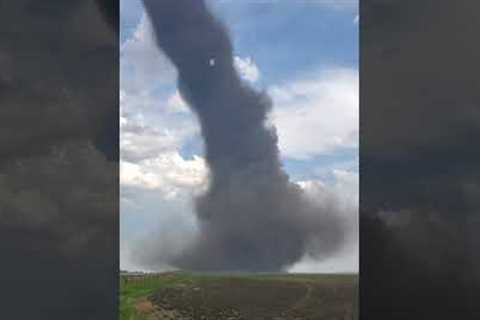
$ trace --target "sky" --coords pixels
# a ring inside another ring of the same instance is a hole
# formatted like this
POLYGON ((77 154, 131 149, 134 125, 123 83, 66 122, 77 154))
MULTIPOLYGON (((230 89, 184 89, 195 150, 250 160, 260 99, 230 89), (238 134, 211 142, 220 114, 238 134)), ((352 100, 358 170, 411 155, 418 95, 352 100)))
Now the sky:
MULTIPOLYGON (((344 245, 338 254, 318 262, 308 255, 290 268, 290 272, 358 272, 358 15, 357 0, 263 1, 209 0, 208 4, 213 14, 223 22, 229 33, 234 47, 236 68, 244 80, 252 86, 269 94, 273 102, 273 108, 268 121, 277 128, 282 162, 287 173, 313 200, 334 199, 342 209, 340 213, 348 230, 344 245)), ((148 19, 139 0, 122 0, 120 30, 121 47, 120 70, 120 177, 121 199, 120 240, 120 266, 124 270, 162 271, 163 266, 155 270, 140 264, 137 255, 146 246, 161 246, 158 235, 180 244, 186 240, 195 228, 193 199, 206 188, 208 173, 203 157, 203 144, 197 120, 177 91, 176 72, 171 63, 156 47, 148 19)))

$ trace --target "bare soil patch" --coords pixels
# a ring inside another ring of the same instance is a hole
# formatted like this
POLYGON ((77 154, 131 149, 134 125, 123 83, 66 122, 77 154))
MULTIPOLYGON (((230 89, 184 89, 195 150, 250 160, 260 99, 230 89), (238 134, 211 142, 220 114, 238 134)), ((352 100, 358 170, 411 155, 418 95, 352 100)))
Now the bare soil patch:
POLYGON ((353 316, 353 302, 356 298, 354 285, 353 281, 318 281, 314 279, 291 280, 287 279, 262 279, 233 277, 229 278, 201 279, 192 283, 162 288, 148 297, 155 310, 156 319, 209 320, 334 320, 351 320, 353 316))

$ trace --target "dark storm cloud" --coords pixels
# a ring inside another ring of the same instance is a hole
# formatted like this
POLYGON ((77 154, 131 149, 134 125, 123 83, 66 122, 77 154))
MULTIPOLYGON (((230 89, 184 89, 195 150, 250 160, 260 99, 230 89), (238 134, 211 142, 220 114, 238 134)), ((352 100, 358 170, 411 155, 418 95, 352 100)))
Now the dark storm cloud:
POLYGON ((2 314, 8 319, 109 319, 115 316, 115 298, 117 258, 117 203, 118 165, 111 159, 118 159, 118 97, 116 63, 118 47, 114 27, 114 18, 109 18, 109 11, 100 11, 94 1, 63 1, 57 0, 39 1, 19 0, 0 3, 0 19, 2 39, 0 46, 0 271, 2 314))
POLYGON ((321 258, 326 257, 336 250, 342 241, 343 232, 334 210, 330 210, 328 203, 317 207, 307 200, 301 189, 290 181, 280 164, 275 128, 265 127, 266 116, 271 107, 270 99, 266 94, 255 91, 242 82, 233 65, 232 45, 225 29, 208 11, 204 2, 195 0, 171 1, 144 0, 144 4, 151 19, 158 45, 171 60, 178 70, 180 91, 199 119, 206 147, 206 159, 211 172, 209 190, 197 199, 196 208, 200 231, 193 244, 170 262, 176 266, 189 269, 204 270, 274 271, 284 269, 298 261, 308 252, 321 258))
POLYGON ((361 135, 361 281, 363 317, 367 319, 449 319, 453 317, 465 319, 478 318, 479 310, 475 305, 480 287, 480 238, 478 234, 480 205, 480 150, 478 142, 480 135, 480 84, 475 66, 480 55, 480 47, 474 39, 480 26, 476 13, 480 8, 478 4, 470 1, 449 2, 445 1, 378 1, 370 0, 361 2, 362 81, 360 117, 362 126, 361 135))
POLYGON ((116 32, 118 32, 119 25, 120 7, 120 2, 115 0, 96 0, 96 2, 101 11, 104 18, 115 31, 116 32))

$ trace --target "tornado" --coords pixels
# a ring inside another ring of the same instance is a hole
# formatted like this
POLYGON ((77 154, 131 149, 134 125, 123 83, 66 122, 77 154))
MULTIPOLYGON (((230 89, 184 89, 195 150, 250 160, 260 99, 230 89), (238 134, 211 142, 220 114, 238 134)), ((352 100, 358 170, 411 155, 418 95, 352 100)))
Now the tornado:
POLYGON ((205 158, 209 168, 209 184, 206 192, 195 199, 195 210, 199 231, 194 240, 171 259, 170 264, 181 269, 200 271, 226 271, 269 272, 284 271, 307 254, 321 259, 329 256, 339 248, 344 237, 342 226, 331 204, 312 202, 298 185, 290 181, 289 177, 282 167, 275 128, 265 121, 272 106, 269 96, 248 86, 241 78, 234 67, 233 48, 226 28, 209 11, 205 2, 197 0, 142 0, 152 25, 156 42, 178 71, 178 90, 198 119, 205 144, 205 158))

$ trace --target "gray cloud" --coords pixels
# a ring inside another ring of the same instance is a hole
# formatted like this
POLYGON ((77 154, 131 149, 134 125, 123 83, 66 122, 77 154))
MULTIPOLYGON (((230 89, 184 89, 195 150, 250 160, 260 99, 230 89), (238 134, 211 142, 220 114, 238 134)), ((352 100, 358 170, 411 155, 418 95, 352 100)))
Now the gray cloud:
MULTIPOLYGON (((280 163, 275 129, 264 124, 271 105, 269 97, 250 88, 241 79, 234 67, 231 43, 225 29, 208 11, 203 1, 146 1, 144 4, 151 19, 158 45, 172 61, 178 70, 180 92, 196 114, 200 123, 206 147, 206 160, 210 169, 210 183, 208 191, 196 200, 196 212, 199 224, 198 236, 192 244, 172 259, 171 264, 187 269, 210 270, 276 271, 285 269, 301 259, 305 253, 310 252, 319 257, 326 257, 336 251, 342 242, 343 230, 333 207, 327 203, 317 206, 305 196, 299 187, 290 182, 280 163)), ((153 255, 158 248, 150 248, 153 255)))

